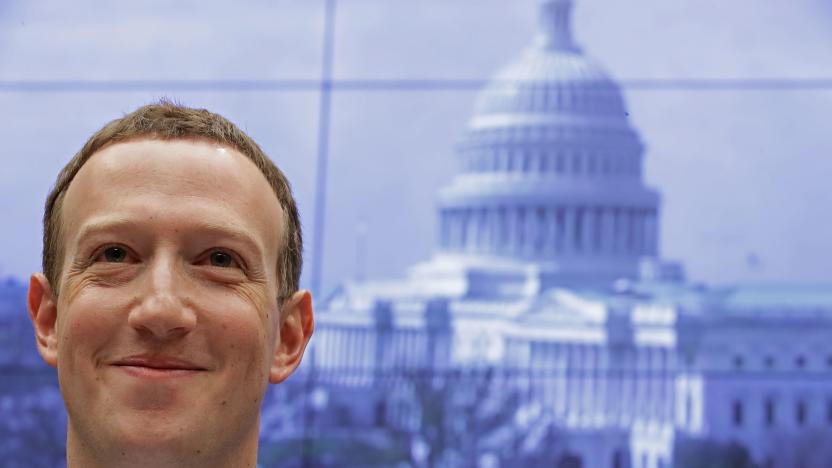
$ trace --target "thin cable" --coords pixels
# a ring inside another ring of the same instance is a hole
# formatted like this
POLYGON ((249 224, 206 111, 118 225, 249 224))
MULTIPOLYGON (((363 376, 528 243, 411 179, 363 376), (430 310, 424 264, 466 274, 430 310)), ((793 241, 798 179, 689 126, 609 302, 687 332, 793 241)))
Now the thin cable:
MULTIPOLYGON (((324 76, 320 79, 204 80, 0 80, 0 92, 41 93, 58 92, 65 93, 88 92, 152 92, 156 91, 199 92, 320 92, 328 96, 333 92, 370 91, 477 91, 489 84, 500 85, 500 81, 483 79, 336 79, 331 79, 331 63, 324 65, 324 76)), ((746 91, 813 91, 832 90, 832 78, 805 78, 707 79, 692 78, 688 79, 622 79, 615 82, 621 89, 644 91, 718 91, 723 90, 746 91)), ((332 60, 332 49, 325 44, 324 56, 332 60)), ((609 83, 600 83, 599 90, 609 91, 609 83)), ((591 90, 591 83, 581 83, 582 88, 591 90)), ((515 81, 506 81, 504 85, 516 85, 515 81)))

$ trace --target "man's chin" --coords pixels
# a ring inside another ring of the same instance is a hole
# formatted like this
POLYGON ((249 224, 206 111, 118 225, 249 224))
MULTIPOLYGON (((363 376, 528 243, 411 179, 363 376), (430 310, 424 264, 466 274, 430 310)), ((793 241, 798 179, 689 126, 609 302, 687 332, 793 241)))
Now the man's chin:
POLYGON ((113 419, 114 424, 112 436, 118 445, 126 449, 149 450, 170 450, 178 452, 203 443, 207 436, 204 432, 204 424, 201 424, 196 414, 184 414, 172 411, 168 408, 163 410, 146 409, 141 411, 135 410, 127 410, 119 417, 113 419))

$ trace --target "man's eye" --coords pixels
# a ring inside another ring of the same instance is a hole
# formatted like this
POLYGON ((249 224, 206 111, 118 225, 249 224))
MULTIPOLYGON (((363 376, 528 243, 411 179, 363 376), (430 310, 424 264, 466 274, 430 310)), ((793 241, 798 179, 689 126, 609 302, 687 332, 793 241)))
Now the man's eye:
POLYGON ((125 248, 115 246, 113 247, 109 247, 104 250, 102 254, 104 261, 114 263, 123 263, 127 256, 127 252, 125 248))
POLYGON ((226 268, 232 266, 236 263, 231 255, 221 251, 215 251, 210 254, 209 259, 211 266, 222 267, 226 268))

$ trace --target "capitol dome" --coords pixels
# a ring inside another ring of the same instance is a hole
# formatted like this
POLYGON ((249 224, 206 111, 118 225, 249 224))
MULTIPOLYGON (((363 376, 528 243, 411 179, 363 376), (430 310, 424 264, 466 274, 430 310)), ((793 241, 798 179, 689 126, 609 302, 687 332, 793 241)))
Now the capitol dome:
POLYGON ((440 194, 440 253, 458 263, 479 266, 512 264, 530 266, 538 273, 540 285, 595 283, 636 276, 640 259, 657 256, 658 193, 644 186, 642 175, 643 143, 630 124, 623 97, 616 82, 575 44, 571 30, 572 0, 539 0, 539 33, 528 48, 493 77, 477 97, 474 114, 456 150, 464 170, 440 194))

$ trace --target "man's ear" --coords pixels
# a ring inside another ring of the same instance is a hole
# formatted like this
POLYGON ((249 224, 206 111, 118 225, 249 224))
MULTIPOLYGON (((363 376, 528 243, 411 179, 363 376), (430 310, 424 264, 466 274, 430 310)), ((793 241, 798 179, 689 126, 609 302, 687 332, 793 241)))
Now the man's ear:
POLYGON ((314 328, 312 301, 310 291, 303 290, 295 293, 288 299, 284 303, 279 321, 279 327, 277 336, 278 342, 276 346, 269 375, 269 381, 274 384, 280 383, 287 379, 292 372, 299 366, 305 349, 312 335, 314 328))
POLYGON ((37 347, 39 352, 46 363, 53 367, 57 367, 57 339, 56 330, 57 308, 57 300, 47 278, 41 273, 36 273, 31 276, 29 286, 27 298, 27 304, 30 318, 34 327, 37 347))

